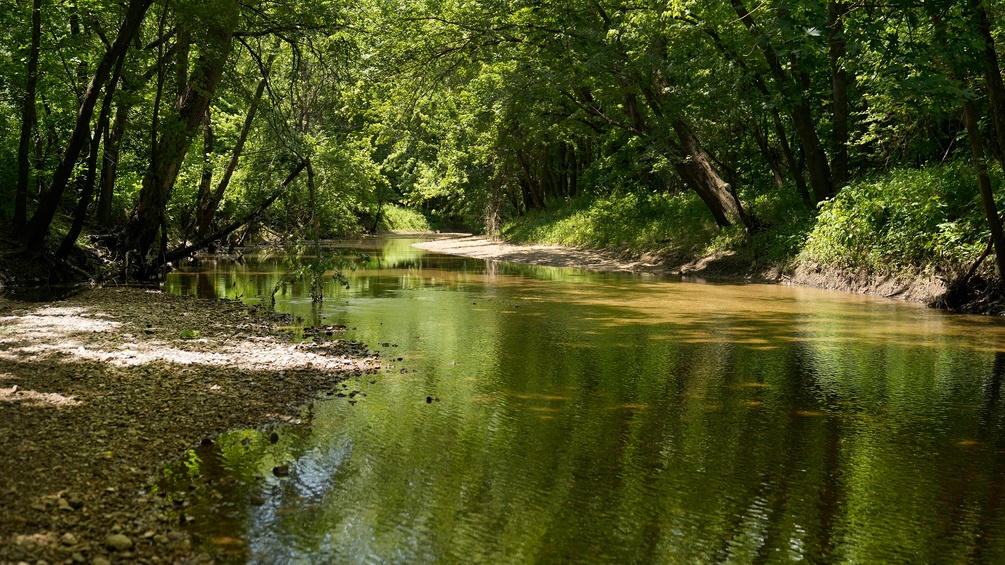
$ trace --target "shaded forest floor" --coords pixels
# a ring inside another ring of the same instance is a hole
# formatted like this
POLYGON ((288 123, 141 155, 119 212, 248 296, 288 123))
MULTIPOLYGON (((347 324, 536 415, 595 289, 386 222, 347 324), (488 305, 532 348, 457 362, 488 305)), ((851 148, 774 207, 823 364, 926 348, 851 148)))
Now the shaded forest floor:
POLYGON ((205 559, 180 526, 176 509, 150 492, 160 466, 223 431, 281 421, 298 423, 301 407, 320 391, 332 391, 346 380, 376 372, 380 362, 360 344, 340 339, 340 328, 322 328, 314 332, 314 340, 295 343, 281 327, 291 321, 270 312, 257 312, 237 302, 182 298, 143 288, 106 288, 84 291, 63 300, 43 303, 0 299, 0 453, 4 472, 0 474, 0 563, 39 562, 133 563, 198 562, 205 559))

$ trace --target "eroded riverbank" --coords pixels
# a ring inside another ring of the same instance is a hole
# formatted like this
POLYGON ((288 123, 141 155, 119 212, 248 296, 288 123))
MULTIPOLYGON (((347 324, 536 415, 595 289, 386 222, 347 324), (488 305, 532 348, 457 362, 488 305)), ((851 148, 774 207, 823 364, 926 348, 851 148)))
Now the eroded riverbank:
MULTIPOLYGON (((602 272, 620 272, 789 284, 887 297, 929 304, 935 302, 947 292, 947 286, 944 280, 936 276, 905 278, 871 276, 865 272, 836 270, 803 265, 790 273, 775 265, 758 265, 736 260, 731 255, 713 256, 686 260, 650 255, 638 257, 609 250, 582 249, 551 245, 519 245, 484 237, 470 236, 417 243, 416 247, 429 251, 474 258, 544 266, 569 267, 602 272)), ((989 304, 973 312, 999 314, 1000 306, 989 304)))
POLYGON ((295 343, 279 328, 289 320, 266 312, 256 314, 240 302, 182 298, 156 291, 132 288, 107 288, 87 291, 54 303, 29 303, 0 298, 0 450, 4 471, 0 476, 0 563, 39 562, 197 562, 207 557, 194 550, 174 508, 148 493, 159 467, 224 431, 298 419, 301 407, 319 391, 333 390, 348 379, 376 372, 380 362, 361 344, 341 340, 339 328, 320 328, 312 340, 295 343))

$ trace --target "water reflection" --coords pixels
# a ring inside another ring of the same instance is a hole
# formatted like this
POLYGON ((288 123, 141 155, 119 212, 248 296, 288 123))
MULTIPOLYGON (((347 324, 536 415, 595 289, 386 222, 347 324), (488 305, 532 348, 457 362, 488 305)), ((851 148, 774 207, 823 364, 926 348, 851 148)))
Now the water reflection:
MULTIPOLYGON (((754 285, 699 285, 540 267, 525 267, 425 254, 402 240, 371 240, 346 247, 367 250, 371 261, 352 274, 352 289, 312 310, 302 287, 279 299, 276 307, 313 320, 359 328, 352 336, 380 348, 389 370, 376 382, 350 383, 367 395, 355 404, 340 400, 315 403, 302 426, 284 428, 274 444, 266 432, 231 433, 168 470, 162 489, 176 494, 198 484, 185 511, 213 555, 238 562, 761 562, 1005 562, 1005 525, 1002 514, 1005 451, 1001 398, 1005 329, 998 321, 952 316, 905 304, 812 290, 754 285), (272 473, 280 464, 290 464, 288 477, 272 473)), ((173 292, 259 299, 283 273, 280 258, 249 258, 246 264, 202 264, 205 272, 174 274, 168 284, 173 292)))

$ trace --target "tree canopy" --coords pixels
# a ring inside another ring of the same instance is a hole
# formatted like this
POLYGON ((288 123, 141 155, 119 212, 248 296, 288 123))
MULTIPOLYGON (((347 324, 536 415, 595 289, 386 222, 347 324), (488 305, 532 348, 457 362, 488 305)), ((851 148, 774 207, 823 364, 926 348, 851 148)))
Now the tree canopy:
POLYGON ((999 167, 1005 142, 1005 100, 996 42, 1004 13, 999 1, 862 1, 641 0, 636 2, 492 0, 251 1, 129 0, 0 2, 0 24, 9 40, 0 46, 1 217, 19 253, 70 255, 84 233, 113 252, 129 277, 155 277, 165 264, 220 240, 239 241, 264 230, 284 238, 331 236, 378 229, 389 205, 410 206, 449 224, 492 232, 511 218, 579 197, 600 198, 619 192, 696 195, 714 226, 758 230, 765 224, 751 206, 767 194, 793 194, 813 213, 854 181, 884 170, 955 159, 973 163, 972 185, 987 221, 975 238, 992 238, 1000 267, 1005 265, 1005 244, 988 167, 999 167))

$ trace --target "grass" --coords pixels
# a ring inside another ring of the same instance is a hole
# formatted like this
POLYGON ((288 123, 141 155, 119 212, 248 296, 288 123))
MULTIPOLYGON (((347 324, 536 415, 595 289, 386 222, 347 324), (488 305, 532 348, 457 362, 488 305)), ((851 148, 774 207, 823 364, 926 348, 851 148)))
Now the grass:
MULTIPOLYGON (((517 243, 543 243, 582 247, 616 249, 639 255, 652 252, 683 261, 730 254, 734 264, 760 268, 773 266, 789 272, 801 263, 834 269, 854 269, 880 275, 902 275, 957 272, 983 251, 988 235, 972 168, 965 160, 913 169, 901 168, 859 179, 842 189, 835 198, 822 204, 815 215, 806 209, 794 189, 751 191, 740 196, 750 214, 756 217, 761 227, 748 233, 738 227, 718 229, 701 201, 692 193, 678 194, 624 193, 597 197, 583 196, 550 204, 549 209, 516 218, 503 227, 502 237, 517 243)), ((994 181, 1001 186, 1000 171, 994 181)))

